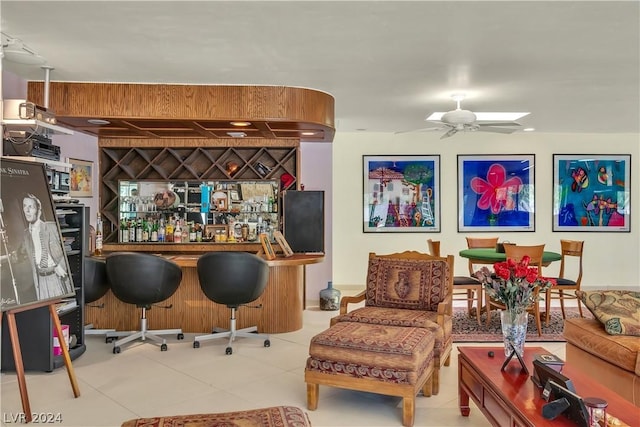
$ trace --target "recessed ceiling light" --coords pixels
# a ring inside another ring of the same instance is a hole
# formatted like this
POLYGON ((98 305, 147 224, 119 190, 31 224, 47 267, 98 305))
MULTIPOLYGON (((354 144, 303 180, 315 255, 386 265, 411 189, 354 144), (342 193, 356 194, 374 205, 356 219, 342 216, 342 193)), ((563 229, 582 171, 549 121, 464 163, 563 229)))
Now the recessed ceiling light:
POLYGON ((110 121, 102 119, 87 119, 88 123, 95 125, 106 125, 110 124, 110 121))
POLYGON ((530 132, 535 131, 535 128, 524 128, 523 131, 526 132, 530 132))
POLYGON ((239 127, 246 127, 251 125, 251 122, 245 121, 234 121, 230 122, 231 125, 239 127))
POLYGON ((228 135, 233 138, 243 138, 247 136, 248 135, 244 132, 227 132, 227 136, 228 135))
POLYGON ((312 136, 316 134, 316 132, 312 131, 305 131, 301 132, 301 135, 306 136, 312 136))

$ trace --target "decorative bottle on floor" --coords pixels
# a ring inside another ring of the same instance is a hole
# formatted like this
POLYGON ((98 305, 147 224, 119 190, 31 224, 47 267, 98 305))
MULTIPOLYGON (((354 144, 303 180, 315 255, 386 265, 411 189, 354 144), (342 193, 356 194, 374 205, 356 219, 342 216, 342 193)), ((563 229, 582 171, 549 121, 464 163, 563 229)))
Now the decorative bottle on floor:
POLYGON ((332 282, 330 280, 328 283, 328 287, 320 291, 320 309, 330 311, 338 310, 339 308, 341 293, 339 290, 333 288, 332 282))

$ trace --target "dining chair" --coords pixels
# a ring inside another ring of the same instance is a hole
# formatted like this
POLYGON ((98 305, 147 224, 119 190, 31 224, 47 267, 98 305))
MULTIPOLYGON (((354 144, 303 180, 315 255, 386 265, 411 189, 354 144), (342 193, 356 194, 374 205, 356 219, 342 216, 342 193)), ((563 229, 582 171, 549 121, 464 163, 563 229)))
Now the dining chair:
MULTIPOLYGON (((474 301, 477 301, 476 307, 476 318, 480 327, 482 324, 481 315, 483 300, 483 285, 477 278, 470 276, 453 276, 453 283, 452 300, 467 301, 468 315, 472 317, 472 310, 474 301)), ((440 257, 440 241, 435 241, 431 239, 427 239, 427 244, 430 256, 440 257)))
MULTIPOLYGON (((545 244, 540 245, 527 246, 511 245, 505 245, 505 254, 507 259, 511 259, 519 263, 526 254, 530 257, 530 266, 536 266, 538 269, 538 275, 542 276, 542 262, 545 244)), ((539 301, 539 290, 537 287, 534 292, 535 301, 531 306, 527 308, 527 312, 534 315, 535 320, 538 333, 538 337, 542 335, 540 306, 539 301)), ((487 296, 486 301, 486 305, 487 317, 486 322, 487 326, 490 324, 491 312, 493 308, 504 310, 506 309, 505 305, 487 296)), ((544 295, 548 298, 548 291, 544 295)))
MULTIPOLYGON (((498 241, 498 237, 466 237, 467 245, 467 249, 484 248, 495 248, 498 241)), ((474 266, 474 263, 470 258, 468 262, 469 273, 472 277, 476 270, 474 266)))
POLYGON ((561 239, 561 264, 559 273, 559 277, 555 278, 557 285, 549 289, 545 305, 547 313, 546 323, 549 323, 550 304, 552 299, 559 299, 563 319, 566 319, 564 299, 576 299, 578 306, 580 317, 583 317, 581 303, 581 299, 576 296, 575 291, 579 292, 583 273, 583 253, 584 241, 564 240, 561 239), (568 257, 577 258, 578 270, 576 279, 571 279, 567 278, 567 264, 573 262, 567 260, 568 257), (566 291, 570 291, 572 293, 565 294, 566 291))

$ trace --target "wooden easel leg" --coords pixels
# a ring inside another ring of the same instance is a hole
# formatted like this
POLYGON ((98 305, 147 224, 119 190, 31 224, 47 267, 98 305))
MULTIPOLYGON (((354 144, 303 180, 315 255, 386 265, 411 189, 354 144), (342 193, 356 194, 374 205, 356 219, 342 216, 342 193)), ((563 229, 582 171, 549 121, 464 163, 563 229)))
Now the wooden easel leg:
POLYGON ((27 423, 32 421, 32 416, 24 372, 24 367, 16 324, 14 312, 7 312, 7 323, 13 351, 14 361, 20 392, 23 411, 27 423))
MULTIPOLYGON (((71 361, 68 349, 64 342, 63 333, 60 320, 56 310, 55 304, 50 304, 49 309, 60 344, 60 346, 65 364, 73 391, 74 395, 76 398, 80 396, 79 388, 71 361)), ((14 350, 16 347, 14 344, 14 350)))

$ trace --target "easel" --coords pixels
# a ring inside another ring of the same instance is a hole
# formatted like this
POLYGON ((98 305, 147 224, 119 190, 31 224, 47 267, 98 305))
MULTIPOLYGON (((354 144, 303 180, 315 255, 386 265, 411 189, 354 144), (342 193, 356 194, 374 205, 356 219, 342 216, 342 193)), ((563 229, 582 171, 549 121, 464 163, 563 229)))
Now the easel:
POLYGON ((504 371, 506 367, 515 354, 521 366, 521 371, 524 371, 529 376, 529 372, 524 361, 521 356, 517 353, 515 347, 510 342, 509 344, 511 348, 511 352, 507 358, 505 360, 501 368, 501 371, 504 371))
POLYGON ((26 422, 32 422, 32 417, 26 384, 23 361, 16 323, 15 314, 21 312, 41 307, 48 306, 60 344, 64 361, 75 398, 80 397, 80 392, 71 361, 68 349, 64 342, 62 329, 59 317, 56 310, 56 304, 62 300, 58 299, 29 305, 4 312, 0 312, 0 322, 2 319, 2 314, 6 313, 7 317, 7 324, 13 350, 14 362, 20 392, 23 411, 26 422))

